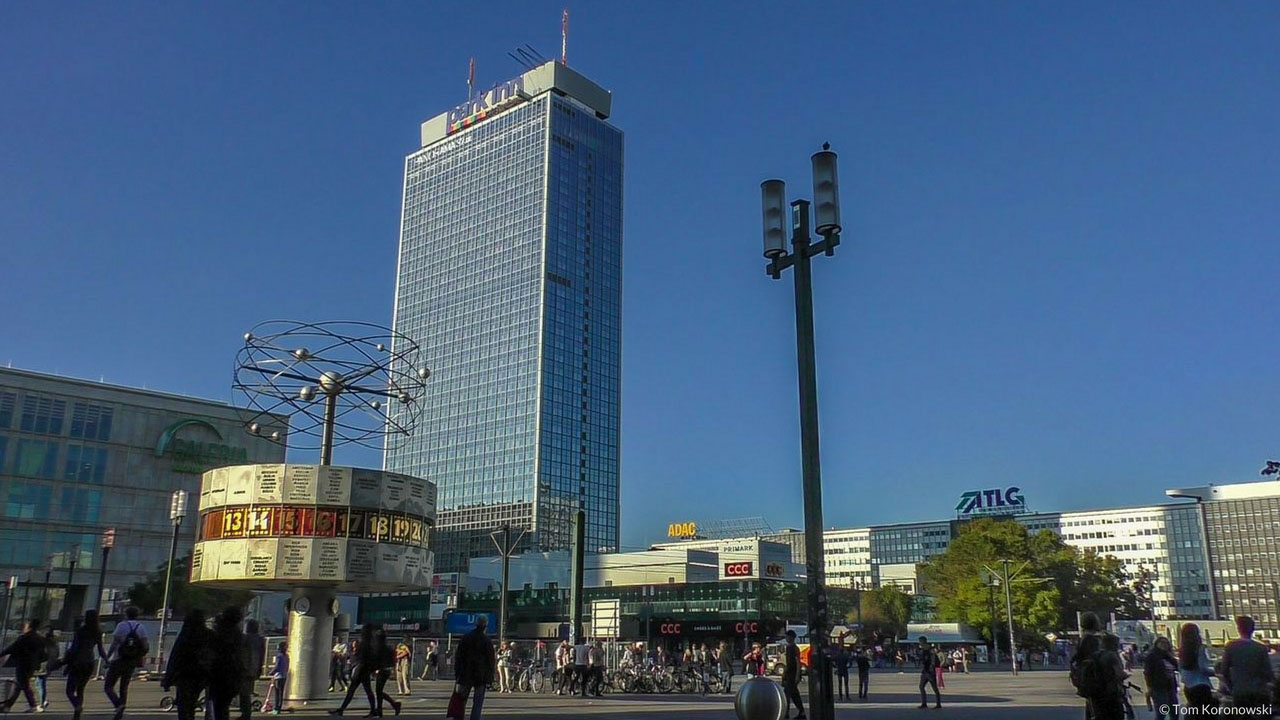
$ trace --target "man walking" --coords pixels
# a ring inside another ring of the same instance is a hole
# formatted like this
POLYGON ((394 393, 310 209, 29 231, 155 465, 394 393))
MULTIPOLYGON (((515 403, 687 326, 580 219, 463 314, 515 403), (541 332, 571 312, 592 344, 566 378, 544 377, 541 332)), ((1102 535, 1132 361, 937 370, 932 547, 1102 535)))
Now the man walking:
POLYGON ((470 720, 480 720, 484 698, 489 685, 493 680, 497 664, 496 655, 493 645, 486 633, 487 625, 487 616, 481 613, 477 618, 476 627, 461 639, 455 657, 455 677, 461 697, 459 714, 452 716, 460 720, 468 695, 474 690, 470 720))
POLYGON ((932 686, 935 697, 935 708, 941 708, 940 693, 937 680, 938 659, 936 654, 930 646, 926 636, 919 636, 918 650, 921 672, 919 687, 921 702, 919 708, 924 709, 928 708, 926 692, 926 686, 932 686))
POLYGON ((595 697, 602 697, 602 688, 604 676, 605 664, 605 658, 601 640, 597 640, 594 644, 590 646, 588 654, 589 672, 591 687, 590 694, 595 697))
POLYGON ((787 630, 786 635, 786 641, 784 653, 784 667, 782 681, 786 703, 784 710, 784 718, 790 718, 790 708, 793 703, 799 711, 795 720, 804 720, 806 716, 798 687, 800 672, 800 658, 799 649, 796 644, 796 634, 794 630, 787 630))
POLYGON ((45 660, 46 652, 45 639, 38 633, 36 621, 28 621, 25 625, 24 632, 11 644, 0 652, 0 657, 9 657, 13 663, 15 675, 15 684, 10 694, 3 702, 3 712, 9 712, 20 694, 24 694, 29 706, 29 712, 43 712, 44 708, 38 703, 33 690, 33 677, 40 664, 45 660))
POLYGON ((869 672, 871 663, 867 655, 867 650, 864 648, 858 652, 855 659, 857 665, 859 692, 859 699, 866 700, 869 695, 869 672))
POLYGON ((265 662, 266 642, 260 633, 259 621, 251 619, 247 621, 245 631, 241 639, 240 654, 241 658, 239 683, 237 689, 240 712, 240 720, 251 720, 254 703, 254 688, 265 662))
POLYGON ((146 630, 137 620, 139 613, 138 607, 130 606, 125 609, 125 620, 117 625, 113 633, 113 639, 108 654, 108 664, 103 691, 115 709, 114 720, 120 720, 125 712, 128 696, 128 687, 133 675, 149 653, 149 644, 146 630), (115 692, 115 686, 119 682, 119 693, 115 692))
POLYGON ((1227 645, 1222 660, 1222 676, 1229 686, 1232 699, 1232 707, 1256 709, 1257 714, 1266 712, 1270 697, 1272 675, 1266 648, 1252 639, 1256 624, 1252 617, 1246 615, 1235 618, 1239 637, 1227 645))

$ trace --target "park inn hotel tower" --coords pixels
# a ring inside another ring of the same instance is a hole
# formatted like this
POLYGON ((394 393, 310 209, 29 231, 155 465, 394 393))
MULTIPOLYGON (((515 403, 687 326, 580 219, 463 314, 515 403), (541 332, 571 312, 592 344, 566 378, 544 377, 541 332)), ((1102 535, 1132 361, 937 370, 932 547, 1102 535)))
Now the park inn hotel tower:
POLYGON ((439 486, 439 517, 432 539, 436 572, 466 572, 468 558, 494 554, 490 533, 506 524, 526 532, 515 549, 545 551, 570 547, 572 513, 585 509, 588 552, 616 551, 618 547, 623 133, 608 123, 611 94, 560 62, 546 62, 422 124, 421 148, 406 157, 394 321, 394 330, 418 341, 433 372, 417 434, 385 454, 385 469, 430 479, 439 486))

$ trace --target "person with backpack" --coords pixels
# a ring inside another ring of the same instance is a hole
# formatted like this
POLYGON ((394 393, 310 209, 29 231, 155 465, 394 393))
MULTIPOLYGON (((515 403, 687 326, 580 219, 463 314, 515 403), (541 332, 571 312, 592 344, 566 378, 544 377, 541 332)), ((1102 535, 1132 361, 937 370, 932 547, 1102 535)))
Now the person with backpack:
POLYGON ((149 643, 146 630, 138 620, 139 612, 138 607, 130 606, 125 609, 125 620, 117 624, 108 654, 108 664, 104 685, 104 692, 115 709, 114 720, 120 720, 124 715, 127 703, 129 685, 136 671, 143 663, 149 651, 149 643), (115 690, 118 682, 119 692, 115 690))
POLYGON ((1172 653, 1170 640, 1161 636, 1156 641, 1153 648, 1144 660, 1144 679, 1158 718, 1162 720, 1173 720, 1177 714, 1177 662, 1172 653))
POLYGON ((1081 637, 1080 643, 1070 662, 1070 679, 1079 696, 1085 699, 1086 720, 1122 720, 1124 716, 1123 697, 1124 667, 1119 652, 1104 645, 1104 639, 1117 641, 1112 646, 1119 647, 1117 638, 1102 633, 1100 620, 1095 613, 1086 612, 1081 615, 1080 625, 1081 637))
POLYGON ((1263 713, 1269 702, 1273 677, 1266 648, 1252 639, 1255 628, 1253 617, 1245 615, 1235 618, 1239 637, 1228 644, 1222 657, 1222 676, 1230 690, 1233 708, 1251 708, 1263 713))
POLYGON ((493 682, 498 660, 493 645, 486 632, 488 622, 486 614, 479 614, 476 619, 476 627, 461 638, 455 655, 455 688, 449 702, 447 717, 461 720, 468 696, 474 690, 474 698, 470 715, 471 720, 481 720, 483 703, 489 684, 493 682))
POLYGON ((240 651, 240 676, 237 689, 240 711, 240 720, 251 720, 252 712, 254 708, 254 690, 265 661, 266 641, 260 633, 260 626, 257 620, 247 620, 245 631, 242 636, 240 651))
POLYGON ((15 683, 10 694, 3 702, 3 712, 10 712, 20 693, 25 695, 30 707, 30 712, 44 712, 35 696, 32 680, 39 666, 45 660, 45 641, 37 630, 37 621, 28 621, 25 626, 25 631, 11 644, 0 652, 0 657, 9 657, 14 667, 15 683))
POLYGON ((102 645, 98 610, 87 610, 83 622, 75 629, 63 660, 63 666, 66 677, 65 693, 73 710, 73 720, 80 720, 84 702, 84 691, 88 681, 94 674, 96 662, 100 657, 103 661, 107 657, 102 645))
POLYGON ((174 642, 161 683, 162 688, 166 693, 172 688, 176 689, 175 706, 179 720, 194 720, 196 710, 199 706, 199 698, 212 671, 214 659, 209 645, 210 637, 203 611, 198 608, 193 608, 185 614, 182 628, 174 642))
POLYGON ((921 672, 919 686, 921 702, 919 709, 928 708, 926 690, 927 685, 932 687, 935 698, 935 708, 941 708, 941 698, 938 684, 939 664, 937 656, 930 646, 926 636, 919 636, 918 655, 921 672))

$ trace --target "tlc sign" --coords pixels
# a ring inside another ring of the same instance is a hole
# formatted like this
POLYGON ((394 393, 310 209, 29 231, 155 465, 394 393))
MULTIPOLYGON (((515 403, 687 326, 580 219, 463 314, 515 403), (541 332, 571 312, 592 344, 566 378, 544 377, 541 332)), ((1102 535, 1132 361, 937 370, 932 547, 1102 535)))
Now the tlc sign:
POLYGON ((524 99, 525 95, 523 76, 500 84, 488 90, 477 93, 473 98, 449 111, 447 119, 447 133, 452 133, 481 121, 490 115, 513 103, 524 99))
POLYGON ((1003 512, 1021 511, 1025 509, 1025 500, 1019 487, 1011 486, 1003 490, 999 489, 974 490, 963 493, 956 507, 957 512, 962 516, 1003 512))
POLYGON ((749 577, 753 576, 753 562, 736 562, 734 563, 726 563, 724 566, 724 575, 727 577, 749 577))

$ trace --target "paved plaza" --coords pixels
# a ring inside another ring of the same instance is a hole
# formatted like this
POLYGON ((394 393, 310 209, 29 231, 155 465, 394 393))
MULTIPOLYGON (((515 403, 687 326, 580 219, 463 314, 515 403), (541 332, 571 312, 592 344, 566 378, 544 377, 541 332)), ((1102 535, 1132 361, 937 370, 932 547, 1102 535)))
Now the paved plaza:
MULTIPOLYGON (((899 718, 942 717, 970 720, 1076 720, 1082 716, 1081 707, 1063 671, 1032 671, 1015 678, 1007 673, 979 672, 968 675, 947 674, 942 709, 919 710, 916 674, 883 671, 872 674, 870 701, 838 704, 837 717, 843 720, 895 720, 899 718)), ((734 716, 731 696, 701 698, 681 695, 607 695, 602 699, 585 700, 579 697, 564 697, 548 694, 491 695, 485 702, 485 718, 568 718, 572 717, 615 718, 622 720, 731 720, 734 716)), ((405 699, 403 716, 443 718, 450 682, 415 682, 413 696, 405 699)), ((156 682, 138 682, 131 686, 129 717, 175 717, 159 709, 162 694, 156 682)), ((61 678, 50 684, 51 705, 45 718, 69 717, 61 678)), ((90 686, 86 717, 109 717, 109 710, 99 682, 90 686)), ((333 702, 293 712, 287 715, 318 717, 337 705, 341 697, 335 693, 333 702)), ((358 694, 346 717, 362 717, 368 709, 362 693, 358 694)), ((20 700, 14 711, 23 711, 25 703, 20 700)), ((1144 709, 1139 709, 1139 719, 1148 716, 1144 709)))

